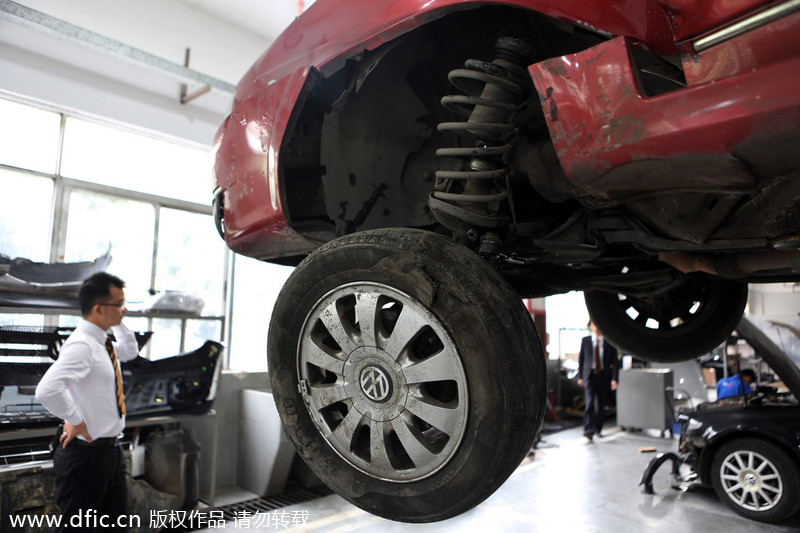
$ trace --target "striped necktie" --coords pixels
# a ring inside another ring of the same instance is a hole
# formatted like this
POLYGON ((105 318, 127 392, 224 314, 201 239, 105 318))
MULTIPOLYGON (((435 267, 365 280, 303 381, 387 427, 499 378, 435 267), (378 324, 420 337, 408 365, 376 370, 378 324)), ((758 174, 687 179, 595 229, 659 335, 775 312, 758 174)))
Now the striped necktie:
POLYGON ((115 384, 117 404, 119 415, 121 417, 126 414, 126 409, 125 405, 123 383, 113 344, 110 338, 107 338, 106 343, 106 347, 114 369, 116 386, 115 384))

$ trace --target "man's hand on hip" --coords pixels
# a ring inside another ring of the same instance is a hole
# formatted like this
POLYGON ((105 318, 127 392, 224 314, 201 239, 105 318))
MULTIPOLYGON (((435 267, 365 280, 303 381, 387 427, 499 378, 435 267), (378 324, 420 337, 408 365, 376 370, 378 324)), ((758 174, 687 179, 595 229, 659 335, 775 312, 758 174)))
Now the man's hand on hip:
POLYGON ((63 431, 59 439, 60 443, 62 444, 62 448, 66 448, 73 439, 79 435, 83 435, 87 443, 93 441, 88 432, 85 422, 82 422, 78 425, 73 425, 67 422, 65 422, 63 426, 63 431))

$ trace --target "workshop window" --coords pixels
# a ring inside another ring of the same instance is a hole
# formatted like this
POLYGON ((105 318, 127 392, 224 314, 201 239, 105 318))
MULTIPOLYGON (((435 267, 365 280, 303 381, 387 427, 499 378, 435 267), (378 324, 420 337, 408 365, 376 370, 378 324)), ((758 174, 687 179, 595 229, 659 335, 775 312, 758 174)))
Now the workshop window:
POLYGON ((49 253, 51 229, 51 210, 53 191, 53 183, 51 179, 39 177, 28 174, 0 169, 0 232, 0 253, 12 258, 22 257, 41 262, 47 262, 49 253))
POLYGON ((158 236, 158 253, 156 265, 155 287, 188 292, 196 294, 204 301, 203 313, 217 315, 222 314, 224 306, 223 296, 224 292, 225 268, 224 262, 225 250, 224 241, 217 235, 211 216, 172 209, 162 208, 160 214, 158 236))
MULTIPOLYGON (((49 258, 52 227, 53 179, 35 173, 53 173, 56 169, 61 118, 60 114, 6 100, 0 99, 0 192, 0 252, 11 259, 22 257, 35 261, 47 262, 49 258)), ((0 325, 17 325, 40 326, 44 323, 42 316, 15 314, 0 315, 0 325)))
MULTIPOLYGON (((11 259, 22 257, 41 262, 47 262, 50 246, 51 224, 51 209, 53 185, 52 180, 23 173, 0 169, 0 235, 0 253, 11 259)), ((35 315, 12 314, 0 314, 0 325, 31 326, 43 326, 43 317, 35 315)), ((19 361, 19 359, 10 359, 0 356, 0 360, 19 361)))
POLYGON ((159 333, 152 336, 148 345, 149 353, 148 359, 156 360, 199 348, 209 339, 220 341, 222 333, 222 328, 220 322, 215 320, 193 319, 185 320, 169 318, 153 318, 151 329, 159 333))
POLYGON ((234 277, 235 281, 232 298, 230 355, 229 366, 234 369, 251 372, 267 371, 267 334, 272 311, 281 288, 294 268, 268 263, 238 255, 235 258, 234 277))
POLYGON ((107 270, 126 281, 126 295, 130 304, 143 303, 151 286, 152 254, 154 243, 155 211, 152 205, 115 196, 84 191, 72 191, 69 200, 64 262, 90 261, 104 254, 110 249, 112 258, 107 270))
POLYGON ((64 139, 64 152, 61 172, 63 176, 118 188, 207 205, 211 198, 211 156, 208 147, 195 148, 146 135, 84 120, 68 117, 66 121, 64 139))
MULTIPOLYGON (((156 359, 199 348, 206 340, 223 341, 229 254, 215 230, 210 204, 211 184, 211 158, 210 149, 47 110, 0 98, 0 227, 0 252, 12 258, 22 257, 41 262, 92 261, 110 250, 112 258, 108 270, 126 280, 126 295, 130 310, 145 312, 125 320, 131 329, 155 331, 143 355, 156 359), (149 312, 157 297, 171 291, 185 291, 203 301, 202 316, 168 311, 149 312)), ((0 316, 0 324, 75 326, 79 318, 45 309, 43 314, 7 307, 0 316)))
POLYGON ((55 173, 58 154, 58 143, 61 119, 59 114, 6 100, 0 99, 0 163, 12 167, 47 173, 55 173))

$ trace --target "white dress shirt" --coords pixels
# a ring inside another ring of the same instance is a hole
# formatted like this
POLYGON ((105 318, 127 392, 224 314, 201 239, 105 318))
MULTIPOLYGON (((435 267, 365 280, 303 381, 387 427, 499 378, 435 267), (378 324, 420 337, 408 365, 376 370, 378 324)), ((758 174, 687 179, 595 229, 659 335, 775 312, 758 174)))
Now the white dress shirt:
MULTIPOLYGON (((117 408, 115 373, 105 344, 107 335, 99 326, 82 319, 75 330, 61 347, 58 358, 47 371, 36 388, 35 396, 52 414, 75 426, 85 421, 90 438, 116 437, 124 430, 125 418, 120 416, 117 408)), ((134 359, 139 353, 134 333, 121 324, 112 328, 116 340, 114 344, 118 363, 134 359)))

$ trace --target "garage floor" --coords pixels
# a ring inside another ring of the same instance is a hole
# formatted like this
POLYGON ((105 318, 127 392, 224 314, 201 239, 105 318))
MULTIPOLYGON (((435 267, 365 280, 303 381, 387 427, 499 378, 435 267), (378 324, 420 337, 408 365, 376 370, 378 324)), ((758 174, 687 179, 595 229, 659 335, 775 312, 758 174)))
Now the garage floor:
POLYGON ((683 492, 670 488, 669 463, 662 465, 654 480, 655 495, 644 495, 639 484, 643 470, 654 454, 638 451, 643 448, 655 447, 658 451, 677 451, 677 439, 662 438, 658 432, 623 432, 617 427, 610 427, 603 438, 596 439, 594 444, 587 444, 580 427, 544 435, 533 459, 527 459, 496 493, 470 512, 444 522, 429 524, 403 524, 379 518, 358 509, 335 494, 282 509, 280 514, 258 523, 252 521, 247 528, 242 523, 226 522, 226 531, 259 530, 263 531, 358 532, 369 533, 410 532, 431 533, 484 531, 513 532, 548 531, 607 533, 642 532, 674 532, 733 533, 755 531, 773 533, 796 533, 800 528, 800 515, 779 526, 767 525, 741 518, 719 501, 712 489, 695 487, 683 492))

